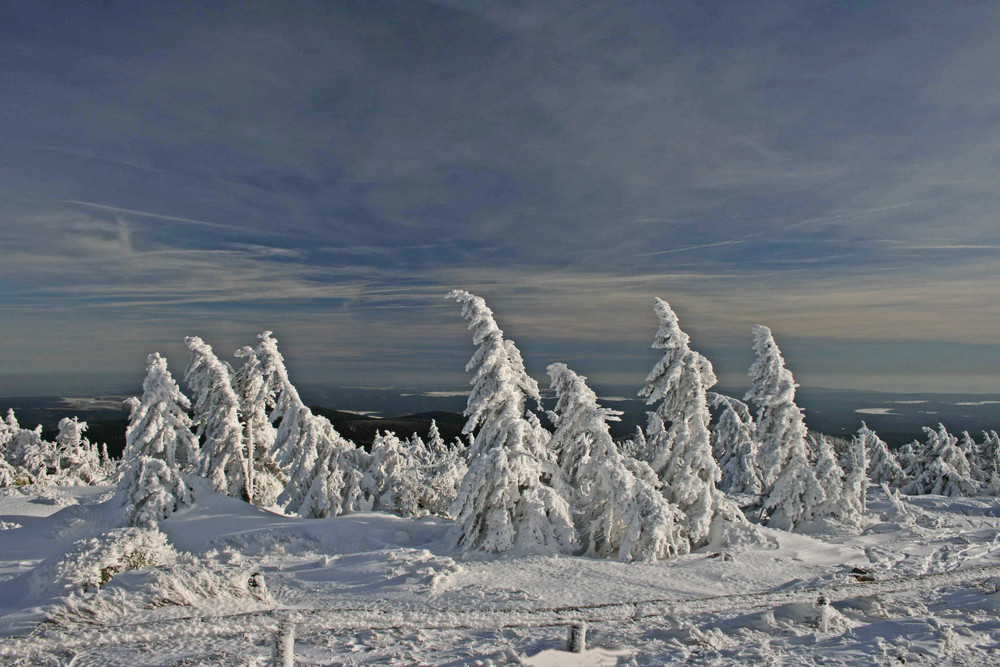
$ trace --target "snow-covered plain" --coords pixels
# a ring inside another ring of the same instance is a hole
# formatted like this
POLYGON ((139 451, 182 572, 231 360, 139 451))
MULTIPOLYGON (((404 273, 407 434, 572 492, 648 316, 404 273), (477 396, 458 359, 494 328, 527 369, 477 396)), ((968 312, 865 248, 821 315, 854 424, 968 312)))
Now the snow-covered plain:
POLYGON ((553 652, 564 648, 569 623, 587 621, 591 664, 658 665, 686 661, 696 664, 1000 664, 1000 498, 905 497, 903 515, 877 490, 870 491, 867 528, 860 530, 814 526, 810 535, 761 528, 766 541, 720 552, 709 549, 649 564, 559 556, 461 558, 445 537, 451 521, 439 518, 407 519, 378 512, 310 520, 279 515, 212 492, 205 480, 191 478, 197 501, 159 524, 166 539, 145 537, 147 566, 110 575, 103 588, 80 583, 106 563, 110 545, 123 545, 122 510, 107 487, 10 487, 0 492, 0 663, 18 665, 270 665, 274 632, 283 621, 294 625, 296 665, 451 665, 586 664, 583 657, 553 652))

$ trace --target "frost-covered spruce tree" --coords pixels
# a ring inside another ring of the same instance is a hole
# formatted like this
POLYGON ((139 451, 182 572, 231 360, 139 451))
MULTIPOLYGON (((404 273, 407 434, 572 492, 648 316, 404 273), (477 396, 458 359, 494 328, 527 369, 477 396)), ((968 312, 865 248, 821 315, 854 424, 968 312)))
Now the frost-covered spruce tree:
POLYGON ((713 452, 717 459, 721 474, 719 488, 729 494, 747 494, 757 496, 761 494, 763 487, 757 463, 757 443, 755 439, 755 423, 748 407, 745 403, 734 398, 711 392, 709 397, 715 407, 721 407, 721 412, 712 429, 713 452))
POLYGON ((59 465, 63 483, 92 485, 100 483, 103 479, 101 472, 99 455, 95 444, 91 443, 83 434, 88 427, 87 423, 74 418, 63 418, 59 423, 59 429, 55 443, 58 451, 59 465))
POLYGON ((975 496, 980 489, 972 477, 971 467, 963 452, 958 448, 958 438, 948 432, 943 424, 939 424, 937 431, 924 426, 924 431, 927 436, 927 441, 922 449, 925 453, 923 466, 920 473, 902 490, 907 494, 929 494, 951 496, 975 496))
POLYGON ((844 472, 838 462, 832 445, 823 435, 816 437, 809 436, 817 455, 815 474, 818 483, 824 494, 824 501, 815 511, 815 516, 827 516, 840 519, 851 516, 850 512, 846 511, 844 495, 844 472))
POLYGON ((842 458, 844 473, 844 479, 842 497, 842 517, 846 522, 857 523, 867 512, 867 488, 869 484, 868 473, 869 462, 865 438, 855 437, 848 441, 848 447, 842 458))
POLYGON ((365 474, 365 488, 370 489, 374 502, 373 509, 412 517, 424 515, 428 512, 419 505, 420 489, 425 483, 420 467, 423 462, 411 452, 404 451, 404 444, 391 432, 387 431, 376 435, 372 445, 369 469, 365 474))
POLYGON ((367 497, 363 491, 364 477, 362 471, 370 467, 370 456, 360 448, 353 449, 335 446, 327 446, 322 448, 314 463, 309 478, 312 482, 302 497, 293 504, 297 513, 304 518, 326 518, 356 511, 366 511, 372 509, 373 500, 367 497))
POLYGON ((994 496, 1000 494, 1000 435, 995 431, 983 431, 983 441, 980 445, 977 452, 978 467, 982 472, 984 483, 984 492, 994 496))
POLYGON ((436 421, 432 418, 430 425, 426 445, 426 449, 432 457, 441 455, 448 451, 448 447, 441 436, 436 421))
POLYGON ((555 409, 550 416, 556 428, 550 444, 573 491, 573 503, 578 510, 577 525, 587 555, 594 557, 615 557, 622 561, 658 559, 687 552, 691 546, 684 531, 683 515, 650 482, 635 475, 611 438, 608 422, 618 420, 619 411, 600 407, 596 395, 587 385, 584 377, 577 375, 563 363, 549 365, 548 371, 557 399, 555 409))
POLYGON ((898 488, 902 483, 904 476, 903 470, 886 444, 875 432, 863 422, 855 439, 859 441, 868 458, 868 477, 872 484, 878 485, 885 483, 894 488, 898 488))
POLYGON ((712 453, 707 390, 717 382, 711 363, 703 356, 689 348, 689 336, 680 329, 677 317, 665 300, 655 298, 654 307, 660 325, 651 347, 664 350, 664 355, 646 378, 646 385, 639 393, 649 405, 656 404, 655 412, 650 415, 647 437, 650 465, 661 479, 663 495, 683 512, 686 532, 693 549, 708 543, 713 522, 717 519, 738 521, 743 518, 738 508, 728 502, 715 486, 722 476, 712 453))
POLYGON ((442 516, 450 516, 450 507, 457 497, 463 479, 468 469, 462 450, 457 447, 445 447, 443 451, 436 453, 432 450, 431 459, 425 470, 425 482, 420 490, 419 504, 429 512, 442 516))
POLYGON ((194 471, 198 465, 198 441, 191 429, 192 423, 187 411, 191 408, 190 401, 181 391, 168 369, 166 359, 154 352, 147 357, 147 373, 143 383, 143 393, 141 399, 132 397, 125 402, 131 409, 129 424, 126 429, 126 443, 122 459, 129 461, 142 456, 160 459, 171 469, 194 471))
POLYGON ((984 470, 980 467, 979 451, 979 447, 968 431, 963 431, 959 440, 957 447, 965 457, 969 465, 970 471, 970 476, 976 484, 981 485, 987 480, 984 470))
POLYGON ((752 385, 745 398, 758 406, 756 436, 759 445, 758 460, 765 490, 763 510, 770 513, 769 526, 792 531, 798 523, 812 519, 825 498, 810 464, 806 443, 807 431, 801 409, 795 404, 795 384, 792 374, 787 368, 768 327, 757 325, 753 328, 756 359, 749 372, 752 385))
POLYGON ((264 331, 258 335, 259 342, 256 348, 244 347, 236 352, 236 357, 245 359, 243 366, 235 373, 234 387, 240 401, 241 418, 244 428, 243 436, 248 460, 253 463, 249 467, 252 503, 261 506, 272 506, 287 482, 287 477, 273 456, 279 431, 271 423, 279 417, 278 405, 300 400, 289 380, 283 357, 277 349, 277 342, 270 331, 264 331))
POLYGON ((637 425, 632 437, 622 440, 619 445, 619 452, 624 456, 635 459, 645 459, 647 451, 647 442, 643 431, 641 425, 637 425))
POLYGON ((126 462, 124 470, 117 487, 120 503, 124 506, 127 524, 133 526, 148 526, 165 519, 183 506, 193 504, 193 494, 177 469, 167 464, 165 460, 144 455, 140 455, 126 462))
POLYGON ((191 355, 185 378, 195 400, 193 408, 199 436, 203 439, 200 462, 201 474, 210 479, 216 491, 251 502, 248 463, 243 441, 243 428, 239 418, 239 400, 232 386, 232 369, 216 357, 211 347, 198 337, 189 337, 185 339, 191 355))
POLYGON ((288 471, 288 482, 276 501, 289 513, 297 513, 307 518, 318 518, 331 515, 323 512, 343 513, 356 510, 354 481, 356 476, 362 475, 364 468, 357 470, 354 461, 365 459, 352 443, 344 439, 327 419, 311 412, 309 408, 300 403, 290 403, 283 419, 293 422, 289 424, 282 423, 279 432, 285 431, 289 440, 291 455, 288 471), (317 478, 342 478, 344 484, 326 479, 317 483, 317 478), (329 497, 316 497, 321 492, 329 497), (337 497, 329 496, 335 492, 341 495, 337 497), (313 507, 328 508, 317 511, 313 507))
POLYGON ((463 314, 473 332, 473 343, 479 346, 465 369, 474 372, 470 394, 464 414, 468 418, 463 433, 477 433, 469 452, 470 464, 450 513, 455 519, 452 537, 456 545, 465 551, 479 550, 497 553, 515 550, 573 553, 577 548, 577 538, 561 472, 546 449, 547 439, 537 417, 531 419, 525 408, 527 399, 541 400, 537 383, 526 373, 520 353, 511 341, 505 341, 491 311, 482 299, 464 291, 455 290, 446 296, 463 304, 463 314))

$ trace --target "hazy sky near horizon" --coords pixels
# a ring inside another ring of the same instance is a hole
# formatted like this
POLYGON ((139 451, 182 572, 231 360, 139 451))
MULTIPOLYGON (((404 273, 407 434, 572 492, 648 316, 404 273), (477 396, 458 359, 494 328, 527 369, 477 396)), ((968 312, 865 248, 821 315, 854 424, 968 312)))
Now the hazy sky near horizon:
POLYGON ((0 13, 0 394, 14 394, 87 377, 95 390, 141 379, 146 353, 162 351, 178 376, 186 363, 183 336, 199 334, 226 357, 264 328, 275 331, 295 378, 345 385, 461 390, 472 346, 457 304, 441 297, 455 287, 484 296, 538 378, 550 362, 564 361, 600 386, 639 386, 655 361, 653 295, 668 300, 726 385, 745 384, 753 323, 770 325, 798 381, 805 385, 898 391, 1000 392, 1000 5, 994 2, 408 2, 360 0, 352 2, 1 3, 0 13))

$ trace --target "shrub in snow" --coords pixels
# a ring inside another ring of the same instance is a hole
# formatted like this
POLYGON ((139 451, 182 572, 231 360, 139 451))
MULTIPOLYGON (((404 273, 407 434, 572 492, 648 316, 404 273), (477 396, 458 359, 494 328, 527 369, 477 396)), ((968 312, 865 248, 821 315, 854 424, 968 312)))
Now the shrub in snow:
POLYGON ((203 438, 200 462, 201 474, 209 478, 216 492, 227 494, 247 501, 251 500, 247 459, 243 441, 242 426, 239 420, 239 402, 231 383, 231 368, 216 357, 211 347, 198 337, 189 337, 185 339, 191 354, 185 377, 189 387, 195 398, 194 413, 199 437, 203 438))
POLYGON ((763 485, 757 463, 757 443, 755 439, 755 423, 747 405, 737 399, 715 393, 709 393, 710 398, 714 407, 721 407, 721 412, 712 430, 713 452, 717 459, 721 474, 719 488, 728 493, 760 495, 763 489, 763 485))
POLYGON ((134 526, 151 526, 161 520, 165 519, 182 506, 189 505, 193 502, 193 494, 179 472, 160 459, 146 456, 140 456, 125 463, 124 471, 117 487, 120 502, 125 508, 127 524, 134 526))
POLYGON ((867 472, 869 480, 874 484, 879 485, 885 483, 893 487, 898 487, 904 479, 904 472, 885 442, 862 421, 862 426, 859 430, 856 437, 868 458, 868 465, 867 472))
POLYGON ((66 554, 50 563, 41 565, 32 576, 32 586, 37 591, 53 585, 57 590, 86 592, 98 589, 106 585, 115 575, 125 571, 174 562, 177 554, 163 533, 154 527, 130 527, 111 530, 99 537, 77 541, 66 554))
POLYGON ((819 506, 825 499, 824 491, 819 485, 810 463, 806 442, 807 431, 801 409, 795 404, 795 384, 792 374, 785 366, 784 361, 768 327, 757 325, 753 328, 756 359, 749 372, 752 385, 745 398, 758 406, 756 425, 756 438, 759 444, 758 457, 762 479, 765 487, 763 509, 770 514, 769 526, 792 531, 796 524, 814 517, 819 506))
POLYGON ((713 520, 744 520, 738 508, 728 502, 715 486, 722 476, 712 453, 707 390, 717 382, 711 364, 704 356, 688 348, 689 336, 680 329, 676 315, 665 301, 656 297, 654 307, 660 325, 651 347, 665 350, 664 355, 646 378, 646 385, 639 393, 649 405, 656 404, 656 410, 651 415, 646 435, 650 466, 660 476, 663 495, 683 513, 686 532, 693 549, 708 543, 713 520))
POLYGON ((559 469, 546 449, 548 435, 535 415, 525 411, 527 397, 540 401, 537 383, 525 372, 521 355, 511 341, 505 341, 491 311, 482 299, 463 291, 452 291, 447 296, 463 304, 463 314, 474 331, 473 342, 479 346, 465 369, 475 372, 465 413, 468 419, 463 432, 469 434, 478 431, 469 452, 470 463, 450 512, 455 519, 452 537, 456 545, 466 551, 506 552, 513 549, 573 552, 577 549, 577 537, 559 469))
POLYGON ((928 438, 922 449, 924 453, 924 460, 919 474, 912 479, 903 489, 906 494, 930 494, 952 496, 975 496, 978 491, 978 486, 973 478, 971 467, 964 453, 958 446, 958 438, 949 433, 943 424, 939 424, 937 431, 927 427, 923 428, 928 438))
POLYGON ((618 450, 610 434, 608 421, 617 420, 620 412, 599 406, 596 395, 586 384, 585 380, 563 364, 553 364, 547 368, 557 399, 555 410, 550 415, 555 427, 551 442, 573 494, 573 502, 577 509, 577 526, 587 555, 594 557, 615 557, 622 561, 652 560, 687 552, 691 546, 684 529, 683 515, 663 497, 650 478, 655 478, 648 465, 634 461, 634 468, 644 467, 649 473, 637 476, 618 450))
POLYGON ((131 409, 129 424, 126 430, 126 443, 122 458, 127 461, 143 456, 159 459, 172 469, 194 471, 198 464, 198 441, 191 429, 192 424, 187 412, 191 407, 190 401, 181 391, 167 368, 167 361, 156 352, 147 357, 147 373, 143 383, 143 393, 141 399, 133 397, 125 402, 131 409))

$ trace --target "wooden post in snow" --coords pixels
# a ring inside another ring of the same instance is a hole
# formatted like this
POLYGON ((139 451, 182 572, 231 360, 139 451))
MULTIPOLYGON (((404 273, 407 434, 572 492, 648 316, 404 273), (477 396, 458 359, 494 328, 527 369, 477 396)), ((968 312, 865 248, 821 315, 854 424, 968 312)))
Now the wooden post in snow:
POLYGON ((275 635, 272 656, 274 667, 294 667, 294 636, 295 626, 289 619, 280 621, 275 635))
POLYGON ((580 653, 586 651, 586 635, 587 627, 586 623, 581 620, 570 625, 567 641, 567 652, 580 653))

